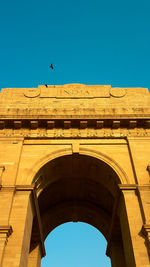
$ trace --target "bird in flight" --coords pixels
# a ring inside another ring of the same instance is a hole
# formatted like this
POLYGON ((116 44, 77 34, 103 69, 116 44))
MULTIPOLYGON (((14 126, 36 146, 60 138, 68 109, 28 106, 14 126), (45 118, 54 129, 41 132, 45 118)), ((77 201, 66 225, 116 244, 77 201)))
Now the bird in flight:
POLYGON ((53 64, 51 64, 50 67, 52 69, 54 69, 53 64))

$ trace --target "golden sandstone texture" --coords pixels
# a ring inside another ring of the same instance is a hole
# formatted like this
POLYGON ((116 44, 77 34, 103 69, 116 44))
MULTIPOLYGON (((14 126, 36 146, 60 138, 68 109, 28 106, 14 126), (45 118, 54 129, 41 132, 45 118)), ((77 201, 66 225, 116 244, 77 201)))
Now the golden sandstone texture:
POLYGON ((0 93, 0 267, 40 267, 41 259, 45 254, 44 241, 48 234, 56 227, 61 224, 69 221, 89 223, 98 229, 105 237, 108 243, 106 253, 110 258, 113 267, 150 267, 150 136, 150 95, 147 88, 112 88, 108 85, 96 85, 69 84, 65 85, 42 85, 37 88, 12 88, 2 89, 0 93))

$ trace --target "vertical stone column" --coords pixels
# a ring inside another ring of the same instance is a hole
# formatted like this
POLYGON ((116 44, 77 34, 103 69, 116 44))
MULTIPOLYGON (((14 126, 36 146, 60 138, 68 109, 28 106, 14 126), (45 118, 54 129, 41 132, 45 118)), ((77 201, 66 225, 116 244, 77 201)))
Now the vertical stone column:
POLYGON ((35 215, 33 223, 31 236, 30 247, 30 252, 28 256, 28 267, 40 267, 41 265, 41 261, 42 257, 44 257, 46 253, 45 254, 45 249, 44 242, 42 226, 38 202, 35 190, 33 192, 33 200, 35 212, 35 215))
MULTIPOLYGON (((10 221, 13 203, 15 191, 15 183, 17 175, 19 164, 22 148, 23 140, 22 136, 21 138, 15 138, 6 136, 1 138, 0 139, 0 230, 0 246, 1 264, 0 266, 8 266, 4 264, 5 258, 5 253, 10 243, 11 237, 13 236, 13 232, 10 236, 11 230, 11 223, 10 221)), ((8 255, 8 257, 11 256, 12 255, 8 255)), ((11 254, 13 254, 12 251, 11 254)))
POLYGON ((139 204, 139 200, 136 191, 137 186, 135 185, 121 185, 120 188, 122 190, 122 194, 120 198, 119 208, 120 220, 123 242, 125 257, 127 266, 134 267, 146 267, 150 266, 148 251, 147 247, 145 243, 145 239, 141 231, 143 223, 143 220, 141 208, 139 204))
POLYGON ((118 241, 111 241, 110 245, 109 246, 109 256, 111 260, 111 266, 114 267, 126 267, 125 259, 124 254, 124 253, 121 241, 120 242, 118 241))
POLYGON ((11 206, 12 199, 14 191, 14 187, 9 187, 3 188, 2 185, 2 177, 3 173, 5 170, 5 166, 0 166, 0 215, 1 213, 0 220, 0 266, 2 266, 3 258, 6 245, 7 245, 8 239, 12 232, 12 228, 9 224, 9 218, 11 206))
POLYGON ((27 267, 28 256, 30 243, 31 233, 33 218, 33 212, 32 201, 31 196, 32 188, 24 187, 19 187, 21 188, 16 188, 16 191, 14 195, 13 200, 11 212, 9 221, 12 226, 13 230, 12 234, 9 238, 7 245, 5 248, 3 259, 2 267, 27 267))
POLYGON ((30 252, 28 260, 28 264, 27 267, 40 267, 41 265, 42 254, 41 249, 41 245, 39 244, 30 252))
POLYGON ((122 240, 122 236, 120 226, 119 217, 117 213, 118 209, 118 205, 120 197, 120 188, 117 192, 116 190, 116 195, 113 207, 111 222, 109 232, 109 234, 107 246, 106 255, 110 257, 111 261, 111 266, 114 267, 118 267, 123 266, 121 267, 126 267, 125 257, 124 254, 124 250, 122 240))
POLYGON ((138 197, 139 195, 139 200, 141 208, 143 215, 143 220, 142 233, 144 236, 146 245, 148 250, 149 256, 150 258, 150 185, 148 184, 146 185, 139 185, 137 189, 138 197))

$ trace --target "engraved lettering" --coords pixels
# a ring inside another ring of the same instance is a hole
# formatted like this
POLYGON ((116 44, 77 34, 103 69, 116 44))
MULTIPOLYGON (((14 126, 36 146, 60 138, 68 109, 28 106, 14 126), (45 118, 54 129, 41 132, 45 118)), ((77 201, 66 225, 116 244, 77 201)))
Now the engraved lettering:
POLYGON ((65 93, 69 95, 70 95, 70 92, 65 89, 64 92, 65 93))
POLYGON ((79 94, 80 93, 77 89, 73 89, 72 92, 72 94, 76 95, 74 94, 79 94))

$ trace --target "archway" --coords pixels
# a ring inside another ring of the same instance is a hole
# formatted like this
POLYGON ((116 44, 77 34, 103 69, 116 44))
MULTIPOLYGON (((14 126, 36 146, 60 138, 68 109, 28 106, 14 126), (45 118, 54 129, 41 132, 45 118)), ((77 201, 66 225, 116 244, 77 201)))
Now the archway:
MULTIPOLYGON (((63 223, 72 221, 75 222, 79 221, 81 222, 85 222, 97 228, 105 237, 108 243, 107 254, 111 258, 112 266, 120 266, 120 260, 121 262, 121 266, 126 266, 125 261, 122 239, 122 234, 119 215, 114 212, 116 202, 118 198, 118 185, 121 181, 117 173, 105 162, 94 157, 86 155, 73 154, 56 158, 48 162, 42 166, 33 179, 33 184, 35 184, 37 193, 43 231, 44 240, 50 232, 56 227, 63 223)), ((30 256, 31 254, 33 260, 33 254, 39 245, 39 240, 37 235, 38 229, 37 218, 34 216, 31 239, 29 261, 28 266, 30 267, 30 256)), ((40 266, 40 259, 38 264, 34 266, 40 266)))
POLYGON ((47 235, 56 227, 65 222, 76 221, 86 222, 97 228, 105 237, 107 241, 107 255, 111 258, 112 266, 148 267, 150 263, 150 217, 149 213, 150 195, 150 188, 149 177, 150 173, 149 160, 150 137, 149 104, 149 94, 147 88, 113 88, 109 86, 77 85, 73 84, 52 87, 24 88, 2 90, 1 99, 0 144, 1 148, 0 163, 0 247, 0 265, 11 267, 39 267, 41 259, 44 255, 44 241, 47 235), (71 94, 74 88, 77 94, 71 94))

